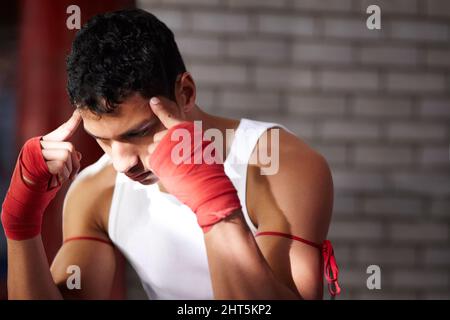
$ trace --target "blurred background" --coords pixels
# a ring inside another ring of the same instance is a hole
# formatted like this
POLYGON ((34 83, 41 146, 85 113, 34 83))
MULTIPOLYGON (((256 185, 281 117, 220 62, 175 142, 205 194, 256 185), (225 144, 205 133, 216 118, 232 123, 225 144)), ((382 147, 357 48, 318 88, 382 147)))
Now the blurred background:
MULTIPOLYGON (((450 1, 442 0, 171 0, 109 1, 25 1, 1 1, 0 15, 0 200, 4 196, 18 151, 25 140, 53 129, 72 113, 66 94, 64 62, 75 32, 66 28, 66 7, 74 3, 80 6, 83 23, 93 14, 134 5, 152 12, 172 29, 185 61, 197 84, 198 105, 207 111, 235 118, 243 117, 284 124, 325 156, 331 166, 335 187, 334 214, 328 238, 333 242, 340 271, 340 280, 343 291, 339 299, 450 299, 450 1), (373 3, 381 7, 381 30, 367 30, 367 7, 373 3), (369 290, 366 284, 369 265, 378 265, 381 271, 381 289, 369 290)), ((63 190, 48 211, 44 227, 44 240, 50 262, 61 243, 60 227, 63 190)), ((122 259, 112 297, 134 299, 145 298, 136 275, 122 259)), ((74 139, 83 154, 84 166, 94 162, 101 153, 93 141, 80 132, 74 139)), ((5 298, 6 248, 2 234, 0 244, 0 277, 3 284, 0 294, 5 298)))

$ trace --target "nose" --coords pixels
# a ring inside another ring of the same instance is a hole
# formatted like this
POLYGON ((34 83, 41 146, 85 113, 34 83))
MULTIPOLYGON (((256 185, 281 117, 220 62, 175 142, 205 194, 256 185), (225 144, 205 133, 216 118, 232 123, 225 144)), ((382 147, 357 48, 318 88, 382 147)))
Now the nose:
POLYGON ((138 164, 139 160, 138 154, 133 145, 129 143, 126 143, 118 141, 114 141, 111 145, 111 155, 114 169, 121 173, 125 173, 138 164))

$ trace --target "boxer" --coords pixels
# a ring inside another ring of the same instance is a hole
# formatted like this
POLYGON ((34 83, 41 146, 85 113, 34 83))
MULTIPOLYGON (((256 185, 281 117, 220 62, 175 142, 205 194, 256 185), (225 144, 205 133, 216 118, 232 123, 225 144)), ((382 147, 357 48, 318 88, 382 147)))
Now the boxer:
POLYGON ((114 247, 121 251, 136 271, 150 299, 322 299, 324 275, 332 296, 339 294, 338 271, 331 242, 326 239, 333 208, 333 182, 327 162, 321 155, 281 125, 245 119, 229 119, 205 113, 196 102, 196 88, 193 76, 187 71, 170 29, 150 13, 138 9, 113 12, 93 17, 77 34, 67 61, 69 98, 76 109, 69 120, 50 133, 29 139, 20 152, 7 194, 3 203, 1 217, 8 244, 8 293, 10 299, 104 299, 109 297, 116 265, 114 247), (41 224, 45 209, 64 183, 71 183, 63 205, 63 244, 50 267, 47 262, 41 239, 41 224), (98 161, 79 172, 81 156, 69 139, 81 125, 96 140, 105 153, 98 161), (213 142, 196 130, 195 123, 200 121, 204 130, 213 129, 224 135, 232 130, 231 142, 213 152, 223 155, 223 162, 194 161, 197 155, 210 147, 213 142), (257 157, 261 150, 278 153, 278 171, 269 175, 261 174, 266 164, 257 157), (74 265, 81 269, 81 289, 67 287, 67 268, 74 265), (182 152, 182 162, 174 160, 182 135, 187 137, 188 152, 182 152), (278 138, 276 151, 271 141, 278 138), (250 129, 257 134, 247 135, 250 129))

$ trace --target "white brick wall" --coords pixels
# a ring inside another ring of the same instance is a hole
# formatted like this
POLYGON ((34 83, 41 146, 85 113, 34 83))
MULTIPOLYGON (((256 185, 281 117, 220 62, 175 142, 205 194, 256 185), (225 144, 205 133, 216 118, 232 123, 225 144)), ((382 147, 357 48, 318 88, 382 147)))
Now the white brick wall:
POLYGON ((335 188, 334 213, 329 235, 335 246, 343 290, 342 299, 450 298, 449 268, 450 264, 450 152, 450 1, 444 0, 169 0, 140 0, 139 5, 156 14, 173 29, 181 51, 197 84, 199 105, 208 111, 232 117, 246 117, 284 124, 325 156, 332 170, 335 188), (382 31, 369 31, 366 27, 366 7, 371 4, 380 5, 382 12, 382 31), (366 284, 368 264, 378 264, 382 270, 382 290, 367 290, 366 284))

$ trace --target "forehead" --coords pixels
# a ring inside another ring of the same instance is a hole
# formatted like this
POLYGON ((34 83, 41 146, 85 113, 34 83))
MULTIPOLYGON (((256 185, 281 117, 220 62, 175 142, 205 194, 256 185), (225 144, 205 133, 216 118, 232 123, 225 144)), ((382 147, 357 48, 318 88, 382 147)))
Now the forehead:
POLYGON ((119 131, 137 124, 144 119, 150 119, 153 114, 149 105, 149 100, 138 94, 134 94, 125 100, 124 102, 117 106, 116 111, 112 114, 107 114, 97 115, 87 109, 79 110, 83 121, 84 128, 91 133, 98 136, 105 136, 114 135, 119 131))

